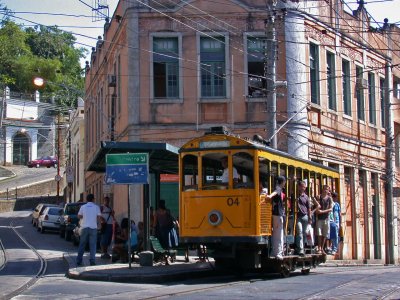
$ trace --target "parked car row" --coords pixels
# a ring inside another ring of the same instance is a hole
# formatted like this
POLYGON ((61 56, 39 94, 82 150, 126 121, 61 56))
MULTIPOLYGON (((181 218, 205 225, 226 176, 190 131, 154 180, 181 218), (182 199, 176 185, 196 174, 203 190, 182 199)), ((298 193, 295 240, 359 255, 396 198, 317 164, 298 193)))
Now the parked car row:
POLYGON ((43 216, 44 212, 47 207, 60 207, 54 204, 47 204, 41 203, 36 206, 32 213, 32 220, 31 222, 34 227, 38 227, 40 217, 43 216))
MULTIPOLYGON (((37 230, 43 233, 46 231, 58 231, 60 237, 68 241, 72 240, 75 245, 78 245, 80 240, 80 231, 78 215, 79 210, 82 205, 86 203, 83 202, 77 202, 73 203, 66 203, 63 208, 54 204, 46 204, 42 203, 38 204, 32 213, 32 223, 34 227, 37 227, 37 230)), ((100 234, 98 234, 98 243, 99 245, 100 234)))

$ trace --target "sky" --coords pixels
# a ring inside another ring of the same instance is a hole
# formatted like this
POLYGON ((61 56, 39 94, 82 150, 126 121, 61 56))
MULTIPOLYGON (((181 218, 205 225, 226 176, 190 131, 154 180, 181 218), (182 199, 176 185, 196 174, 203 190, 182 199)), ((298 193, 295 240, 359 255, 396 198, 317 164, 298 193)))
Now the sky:
MULTIPOLYGON (((36 24, 49 25, 57 25, 60 29, 74 33, 77 39, 77 47, 84 47, 90 51, 87 57, 81 61, 83 66, 85 60, 89 60, 91 47, 95 46, 96 41, 98 36, 103 34, 104 19, 98 20, 93 16, 92 8, 96 3, 100 2, 100 4, 109 6, 109 16, 112 16, 118 2, 118 0, 0 0, 0 4, 4 5, 14 13, 15 21, 20 24, 28 25, 32 26, 36 24)), ((366 8, 377 22, 383 22, 384 18, 388 18, 390 23, 397 23, 400 27, 400 0, 364 0, 366 8)), ((356 0, 345 0, 353 10, 357 8, 356 0)))

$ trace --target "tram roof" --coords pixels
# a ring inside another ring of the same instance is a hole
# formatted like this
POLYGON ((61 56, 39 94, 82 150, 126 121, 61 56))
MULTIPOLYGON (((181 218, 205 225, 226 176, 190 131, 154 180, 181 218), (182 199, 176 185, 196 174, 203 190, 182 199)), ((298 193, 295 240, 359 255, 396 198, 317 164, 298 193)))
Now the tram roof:
POLYGON ((159 172, 173 174, 178 174, 179 169, 178 166, 178 148, 168 143, 146 142, 126 142, 106 141, 102 141, 100 147, 87 167, 87 171, 101 172, 105 172, 106 168, 106 154, 133 153, 149 153, 149 166, 150 172, 159 172))
MULTIPOLYGON (((257 149, 262 150, 281 157, 286 158, 292 161, 296 161, 297 163, 304 164, 311 166, 322 171, 323 170, 331 172, 338 174, 338 170, 327 166, 325 166, 319 163, 297 157, 291 155, 287 153, 270 147, 265 143, 266 141, 262 140, 258 137, 259 140, 252 140, 247 138, 243 138, 234 134, 231 134, 227 132, 209 132, 208 134, 195 138, 190 141, 182 146, 179 150, 179 152, 196 151, 208 149, 209 151, 213 148, 203 148, 199 147, 197 148, 190 145, 197 142, 198 144, 203 140, 207 139, 210 137, 224 137, 231 140, 240 140, 241 142, 239 146, 232 146, 225 148, 228 149, 242 148, 257 149)), ((214 149, 221 149, 224 147, 218 147, 214 149)))

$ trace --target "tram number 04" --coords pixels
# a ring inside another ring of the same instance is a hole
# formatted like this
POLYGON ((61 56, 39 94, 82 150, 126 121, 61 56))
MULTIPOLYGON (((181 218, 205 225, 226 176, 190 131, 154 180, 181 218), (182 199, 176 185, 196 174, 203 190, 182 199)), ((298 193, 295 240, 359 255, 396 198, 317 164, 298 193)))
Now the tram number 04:
POLYGON ((228 198, 227 199, 227 204, 228 206, 232 206, 234 205, 239 206, 240 202, 239 203, 239 198, 234 198, 230 197, 228 198))

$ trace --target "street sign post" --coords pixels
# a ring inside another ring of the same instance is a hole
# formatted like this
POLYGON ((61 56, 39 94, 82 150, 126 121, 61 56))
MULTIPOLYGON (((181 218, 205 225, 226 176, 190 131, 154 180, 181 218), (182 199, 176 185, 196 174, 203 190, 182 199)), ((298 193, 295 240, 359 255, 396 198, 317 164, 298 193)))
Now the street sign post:
POLYGON ((127 153, 123 154, 106 154, 106 184, 147 184, 149 177, 149 164, 148 153, 127 153))
MULTIPOLYGON (((117 184, 143 184, 148 185, 149 177, 149 153, 127 153, 123 154, 106 154, 106 174, 105 181, 106 185, 117 184)), ((130 189, 128 186, 128 220, 130 220, 130 189)), ((129 268, 131 268, 131 244, 129 241, 128 246, 129 268)), ((128 226, 128 236, 131 237, 131 226, 128 226)))

